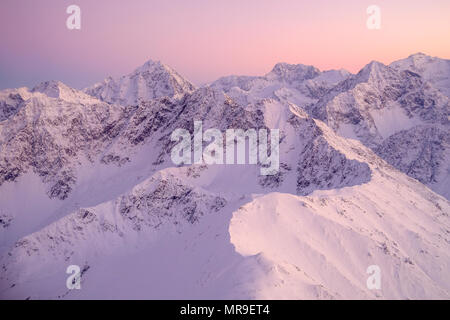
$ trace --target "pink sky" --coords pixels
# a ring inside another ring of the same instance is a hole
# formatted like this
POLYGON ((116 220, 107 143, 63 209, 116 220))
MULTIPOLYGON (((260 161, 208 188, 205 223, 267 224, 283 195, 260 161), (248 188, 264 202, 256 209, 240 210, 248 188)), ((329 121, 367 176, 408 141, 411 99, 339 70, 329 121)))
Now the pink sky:
POLYGON ((221 76, 231 74, 264 75, 278 62, 311 64, 321 69, 342 68, 355 72, 372 60, 388 63, 418 52, 450 59, 450 0, 373 0, 326 0, 167 0, 163 1, 139 0, 0 0, 0 88, 24 86, 32 86, 40 81, 54 79, 79 88, 95 83, 110 75, 117 76, 128 73, 149 59, 159 60, 174 67, 178 72, 197 84, 212 81, 221 76), (66 7, 72 4, 80 5, 82 12, 82 29, 71 31, 66 28, 66 7), (382 20, 381 30, 368 30, 366 8, 374 3, 381 8, 382 20))

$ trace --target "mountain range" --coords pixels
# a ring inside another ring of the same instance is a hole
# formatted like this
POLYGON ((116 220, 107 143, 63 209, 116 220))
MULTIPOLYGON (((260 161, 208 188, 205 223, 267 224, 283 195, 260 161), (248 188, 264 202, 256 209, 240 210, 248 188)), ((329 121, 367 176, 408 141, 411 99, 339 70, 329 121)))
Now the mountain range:
POLYGON ((199 88, 162 62, 149 61, 129 74, 118 78, 109 78, 83 90, 74 89, 58 81, 43 82, 32 88, 6 89, 0 93, 0 297, 22 299, 135 298, 170 299, 448 299, 450 295, 450 135, 449 131, 450 61, 418 53, 388 65, 373 61, 356 74, 341 70, 322 71, 312 66, 279 63, 265 76, 226 76, 199 88), (261 176, 258 165, 204 165, 175 166, 171 160, 172 132, 179 127, 193 133, 193 120, 203 121, 203 128, 280 129, 280 170, 276 175, 261 176), (68 265, 79 265, 82 270, 81 290, 67 290, 68 265), (367 268, 372 265, 380 266, 382 281, 380 290, 367 288, 367 268))

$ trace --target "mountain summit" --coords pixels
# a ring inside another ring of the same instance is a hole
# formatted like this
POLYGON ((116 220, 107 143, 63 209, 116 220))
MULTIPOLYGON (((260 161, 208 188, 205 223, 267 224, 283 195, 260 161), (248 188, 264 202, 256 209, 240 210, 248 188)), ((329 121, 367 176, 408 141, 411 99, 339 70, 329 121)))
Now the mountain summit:
POLYGON ((164 96, 176 98, 195 90, 195 86, 170 67, 158 61, 149 60, 144 64, 136 69, 131 73, 118 78, 109 77, 102 82, 96 84, 83 90, 88 94, 98 98, 102 101, 124 105, 136 105, 141 101, 147 101, 164 96))
POLYGON ((422 53, 418 53, 412 55, 407 58, 393 62, 390 66, 395 69, 400 70, 408 70, 416 73, 422 76, 425 80, 430 82, 435 87, 448 97, 450 97, 450 60, 446 59, 441 59, 437 57, 432 57, 422 53))

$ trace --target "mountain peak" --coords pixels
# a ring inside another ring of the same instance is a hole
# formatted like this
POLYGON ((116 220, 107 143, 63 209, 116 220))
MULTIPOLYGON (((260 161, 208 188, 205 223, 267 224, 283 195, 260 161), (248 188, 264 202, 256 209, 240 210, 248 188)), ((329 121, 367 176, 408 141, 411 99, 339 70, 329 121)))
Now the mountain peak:
MULTIPOLYGON (((442 63, 440 62, 448 63, 448 60, 442 59, 435 57, 430 56, 420 52, 413 54, 404 59, 399 60, 392 62, 390 66, 399 69, 409 69, 416 72, 418 71, 422 71, 427 68, 431 65, 435 63, 442 63)), ((437 69, 432 71, 438 71, 437 69)))
POLYGON ((135 69, 133 73, 146 72, 152 72, 152 71, 165 69, 166 70, 170 70, 171 68, 165 65, 158 60, 151 60, 151 59, 147 61, 142 65, 135 69))
POLYGON ((289 83, 298 81, 302 81, 314 78, 320 74, 319 70, 313 66, 311 66, 300 64, 291 64, 280 62, 275 65, 271 72, 266 75, 267 78, 271 80, 277 80, 289 82, 289 83))
POLYGON ((407 58, 404 60, 407 60, 410 64, 419 68, 423 67, 423 65, 428 64, 434 62, 432 61, 441 60, 439 59, 419 52, 411 55, 407 58))
POLYGON ((51 80, 47 81, 44 81, 35 86, 31 91, 32 92, 39 92, 53 98, 60 98, 62 92, 67 90, 71 90, 71 88, 70 88, 63 83, 59 81, 55 80, 51 80))
POLYGON ((360 70, 356 76, 356 77, 359 81, 357 82, 364 82, 375 81, 379 82, 380 80, 384 79, 390 75, 394 71, 388 66, 387 66, 380 62, 376 61, 371 61, 370 63, 365 66, 360 70))
POLYGON ((117 103, 127 105, 133 105, 137 104, 141 101, 150 100, 161 97, 178 97, 195 90, 195 86, 176 72, 175 70, 159 61, 149 60, 141 66, 135 69, 132 73, 116 78, 109 77, 102 82, 96 84, 84 90, 87 94, 94 96, 108 103, 117 103))
POLYGON ((432 58, 432 57, 426 54, 421 52, 417 52, 417 53, 412 54, 407 58, 419 59, 428 58, 432 58))
POLYGON ((434 57, 422 53, 418 53, 411 55, 407 58, 392 62, 389 66, 399 71, 408 70, 418 74, 448 97, 450 97, 450 60, 434 57))
POLYGON ((82 91, 72 88, 60 81, 54 80, 47 81, 43 81, 34 87, 29 91, 32 94, 36 93, 40 93, 46 96, 46 97, 63 100, 67 102, 79 103, 86 104, 97 103, 98 101, 91 96, 86 94, 82 91))
POLYGON ((373 60, 370 62, 365 66, 364 66, 362 70, 367 70, 371 72, 373 71, 380 70, 387 67, 387 66, 380 62, 375 60, 373 60))

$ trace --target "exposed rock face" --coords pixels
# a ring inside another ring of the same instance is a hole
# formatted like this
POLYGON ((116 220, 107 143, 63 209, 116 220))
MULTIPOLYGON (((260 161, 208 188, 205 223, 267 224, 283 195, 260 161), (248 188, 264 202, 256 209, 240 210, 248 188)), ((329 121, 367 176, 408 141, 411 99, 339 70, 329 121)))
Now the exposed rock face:
POLYGON ((6 120, 17 113, 25 101, 29 99, 30 95, 29 91, 25 88, 18 89, 11 89, 5 90, 0 92, 0 121, 6 120))
POLYGON ((430 187, 447 198, 450 198, 450 192, 448 188, 449 161, 450 157, 450 137, 449 132, 442 128, 430 126, 418 126, 407 130, 401 131, 387 138, 380 146, 376 148, 375 152, 396 168, 430 187))

